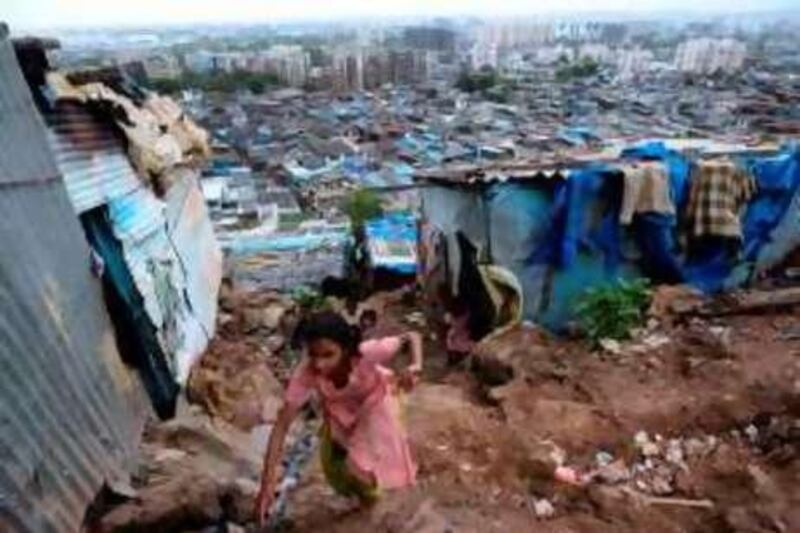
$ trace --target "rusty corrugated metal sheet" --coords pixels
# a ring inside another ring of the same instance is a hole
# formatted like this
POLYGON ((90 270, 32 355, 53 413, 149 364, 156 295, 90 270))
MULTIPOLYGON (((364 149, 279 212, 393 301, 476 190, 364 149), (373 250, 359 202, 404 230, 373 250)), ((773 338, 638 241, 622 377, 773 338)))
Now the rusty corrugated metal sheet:
POLYGON ((54 111, 46 115, 49 132, 49 140, 55 154, 57 165, 64 179, 68 193, 77 213, 81 213, 104 204, 111 200, 128 194, 143 186, 134 171, 120 141, 117 137, 112 125, 93 116, 83 105, 73 102, 63 102, 58 104, 54 111))
POLYGON ((0 310, 0 505, 0 531, 78 531, 86 509, 104 481, 125 479, 138 442, 145 409, 139 380, 121 364, 98 281, 90 274, 88 246, 48 146, 44 124, 38 115, 5 32, 0 25, 0 155, 0 310))

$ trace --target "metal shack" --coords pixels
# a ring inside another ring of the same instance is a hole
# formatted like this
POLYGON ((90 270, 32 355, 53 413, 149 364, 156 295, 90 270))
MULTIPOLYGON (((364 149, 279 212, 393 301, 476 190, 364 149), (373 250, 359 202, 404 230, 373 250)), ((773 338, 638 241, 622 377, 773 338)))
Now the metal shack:
POLYGON ((6 26, 0 26, 0 204, 3 214, 0 224, 0 401, 0 531, 39 531, 78 530, 86 508, 104 482, 125 480, 149 407, 137 373, 123 363, 117 348, 115 334, 104 303, 100 281, 92 274, 90 249, 49 146, 45 127, 18 66, 6 26))
POLYGON ((104 484, 126 483, 147 417, 172 417, 181 383, 214 334, 222 258, 198 183, 193 157, 203 157, 205 136, 172 101, 129 85, 115 69, 64 74, 49 68, 45 50, 54 44, 37 39, 9 40, 7 26, 0 25, 0 196, 4 216, 0 225, 0 417, 0 531, 77 531, 88 506, 104 484))
POLYGON ((415 179, 421 187, 422 209, 420 244, 420 275, 428 290, 451 302, 457 300, 491 328, 497 314, 496 280, 490 280, 488 265, 503 278, 501 285, 521 293, 523 317, 555 330, 564 329, 575 317, 573 307, 586 289, 622 279, 645 277, 656 283, 687 283, 710 293, 741 286, 779 263, 800 244, 800 153, 793 144, 767 149, 717 143, 711 140, 643 142, 627 146, 618 153, 563 161, 516 161, 480 166, 454 166, 417 172, 415 179), (725 205, 725 212, 707 212, 713 205, 725 205), (729 195, 719 204, 713 195, 729 195), (725 224, 711 225, 717 215, 725 224), (742 184, 728 190, 727 183, 742 184))

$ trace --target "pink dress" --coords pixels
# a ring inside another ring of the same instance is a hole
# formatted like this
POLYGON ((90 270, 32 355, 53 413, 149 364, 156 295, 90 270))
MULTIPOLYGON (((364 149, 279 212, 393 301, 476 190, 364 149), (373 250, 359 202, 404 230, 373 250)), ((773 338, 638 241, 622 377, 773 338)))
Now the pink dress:
POLYGON ((293 373, 285 394, 286 403, 297 408, 302 407, 315 391, 319 395, 326 421, 330 424, 333 439, 348 450, 348 461, 356 474, 374 476, 380 488, 393 489, 415 484, 416 467, 411 457, 406 433, 400 419, 400 407, 391 382, 392 371, 382 365, 391 359, 401 347, 401 341, 397 336, 363 342, 359 348, 361 356, 355 360, 348 383, 345 387, 338 389, 327 379, 317 374, 308 360, 302 362, 293 373))

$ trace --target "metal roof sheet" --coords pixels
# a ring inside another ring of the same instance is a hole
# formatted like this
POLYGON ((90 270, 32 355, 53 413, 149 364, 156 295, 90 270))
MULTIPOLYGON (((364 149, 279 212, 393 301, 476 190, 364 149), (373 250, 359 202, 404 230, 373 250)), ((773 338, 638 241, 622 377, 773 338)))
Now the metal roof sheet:
POLYGON ((54 112, 47 114, 49 130, 48 138, 74 207, 77 212, 81 213, 104 204, 115 198, 128 194, 143 186, 135 172, 112 125, 95 117, 81 104, 66 102, 58 105, 54 112))
POLYGON ((184 322, 184 343, 176 356, 177 378, 182 382, 188 377, 189 367, 202 354, 215 331, 218 297, 222 274, 222 253, 206 208, 206 204, 195 175, 184 168, 167 195, 168 231, 176 253, 183 267, 186 294, 191 311, 184 322))
POLYGON ((138 289, 144 300, 144 307, 158 333, 163 349, 171 358, 172 369, 178 382, 184 382, 188 376, 189 366, 203 351, 214 332, 217 308, 217 296, 222 274, 222 257, 194 171, 180 168, 169 181, 174 183, 163 200, 157 198, 150 189, 141 188, 128 195, 113 199, 108 203, 110 220, 115 234, 122 244, 124 256, 138 289))

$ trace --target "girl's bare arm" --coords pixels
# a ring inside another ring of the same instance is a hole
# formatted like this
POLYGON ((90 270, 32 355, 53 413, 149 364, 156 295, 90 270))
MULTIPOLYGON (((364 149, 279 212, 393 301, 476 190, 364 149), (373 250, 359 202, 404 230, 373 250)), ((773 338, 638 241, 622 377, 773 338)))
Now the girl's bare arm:
POLYGON ((421 372, 423 365, 423 340, 421 334, 412 330, 402 335, 403 348, 408 350, 410 353, 411 361, 408 367, 408 370, 414 372, 421 372))
POLYGON ((256 503, 256 510, 257 518, 263 525, 273 501, 275 489, 277 484, 278 468, 282 458, 285 439, 292 422, 296 417, 299 410, 285 403, 279 412, 275 425, 271 431, 265 456, 261 482, 261 488, 256 503))

